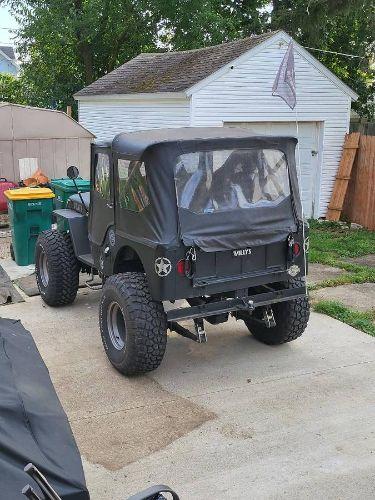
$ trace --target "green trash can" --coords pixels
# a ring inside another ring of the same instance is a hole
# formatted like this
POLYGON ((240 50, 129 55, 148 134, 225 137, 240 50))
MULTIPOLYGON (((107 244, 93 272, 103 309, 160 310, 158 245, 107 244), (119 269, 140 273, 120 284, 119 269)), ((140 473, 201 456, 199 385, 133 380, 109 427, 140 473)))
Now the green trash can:
POLYGON ((35 263, 34 253, 36 241, 39 234, 43 231, 51 228, 52 222, 53 200, 55 196, 51 190, 47 188, 20 188, 18 189, 6 190, 4 193, 8 201, 8 210, 9 220, 11 227, 13 249, 16 263, 21 266, 35 263))
MULTIPOLYGON (((70 196, 77 193, 73 180, 66 178, 59 179, 53 179, 50 184, 52 189, 55 194, 55 209, 62 209, 66 208, 67 202, 70 196)), ((80 192, 85 192, 90 191, 90 180, 82 179, 77 177, 76 182, 77 186, 80 192)))

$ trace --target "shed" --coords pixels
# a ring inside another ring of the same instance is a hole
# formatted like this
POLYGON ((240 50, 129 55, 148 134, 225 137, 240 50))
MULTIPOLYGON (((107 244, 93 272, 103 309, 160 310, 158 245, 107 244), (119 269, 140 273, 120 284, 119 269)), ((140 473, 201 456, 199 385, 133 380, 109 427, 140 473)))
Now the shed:
POLYGON ((19 160, 23 158, 37 158, 39 168, 50 178, 66 176, 67 165, 77 165, 83 177, 89 177, 90 167, 90 145, 95 136, 76 121, 63 112, 46 109, 30 107, 7 103, 0 103, 0 177, 4 177, 10 180, 19 180, 19 160))
POLYGON ((324 217, 328 205, 340 159, 345 135, 349 128, 351 101, 357 99, 357 95, 345 84, 294 40, 297 101, 296 110, 291 110, 281 99, 272 95, 272 86, 279 67, 291 38, 282 30, 214 46, 189 51, 141 54, 75 94, 79 108, 79 121, 99 138, 105 140, 112 139, 118 132, 168 127, 199 126, 237 126, 247 128, 257 134, 286 135, 297 136, 297 120, 302 172, 302 191, 305 216, 324 217))

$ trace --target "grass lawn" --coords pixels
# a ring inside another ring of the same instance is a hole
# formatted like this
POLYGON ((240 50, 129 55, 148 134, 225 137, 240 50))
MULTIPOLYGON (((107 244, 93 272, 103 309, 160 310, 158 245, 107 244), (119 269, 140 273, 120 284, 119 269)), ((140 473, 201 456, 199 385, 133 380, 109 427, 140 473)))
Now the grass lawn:
POLYGON ((317 312, 323 313, 350 325, 357 329, 375 337, 375 310, 364 312, 354 310, 346 307, 340 303, 335 301, 322 300, 314 304, 314 310, 317 312))
MULTIPOLYGON (((322 223, 312 220, 310 224, 310 243, 309 262, 319 263, 344 269, 348 272, 334 279, 329 279, 315 285, 309 286, 310 290, 326 287, 332 287, 344 284, 355 283, 375 282, 375 269, 370 267, 346 262, 345 259, 349 257, 358 257, 369 254, 375 253, 375 232, 364 230, 351 230, 335 222, 322 223)), ((315 311, 326 314, 350 325, 375 337, 375 310, 362 312, 351 309, 336 301, 322 300, 312 304, 315 311)))
POLYGON ((359 230, 351 230, 334 222, 322 223, 312 220, 310 223, 310 241, 309 262, 325 264, 343 269, 349 272, 336 278, 327 280, 318 284, 309 287, 310 290, 350 283, 354 283, 375 282, 375 269, 370 267, 347 262, 343 259, 350 257, 358 257, 368 254, 375 253, 375 232, 368 231, 363 229, 359 230))

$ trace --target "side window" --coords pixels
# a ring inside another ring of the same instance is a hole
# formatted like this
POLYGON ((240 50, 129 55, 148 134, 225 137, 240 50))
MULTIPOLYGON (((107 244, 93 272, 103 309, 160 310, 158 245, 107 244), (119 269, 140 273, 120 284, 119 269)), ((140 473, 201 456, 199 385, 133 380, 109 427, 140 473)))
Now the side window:
POLYGON ((107 200, 110 200, 110 167, 109 158, 108 154, 104 153, 97 153, 95 160, 95 173, 94 188, 101 196, 107 200))
POLYGON ((119 178, 118 189, 118 198, 120 207, 132 211, 139 212, 149 205, 149 197, 144 163, 137 161, 130 161, 122 159, 118 159, 118 174, 119 178))

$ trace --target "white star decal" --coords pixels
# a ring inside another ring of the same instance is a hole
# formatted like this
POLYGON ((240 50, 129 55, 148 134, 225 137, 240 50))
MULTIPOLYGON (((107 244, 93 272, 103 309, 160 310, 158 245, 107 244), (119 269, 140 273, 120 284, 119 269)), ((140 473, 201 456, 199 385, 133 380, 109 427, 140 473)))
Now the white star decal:
POLYGON ((158 276, 163 277, 167 276, 171 271, 172 267, 171 262, 168 258, 160 257, 155 260, 155 272, 156 272, 158 276))

